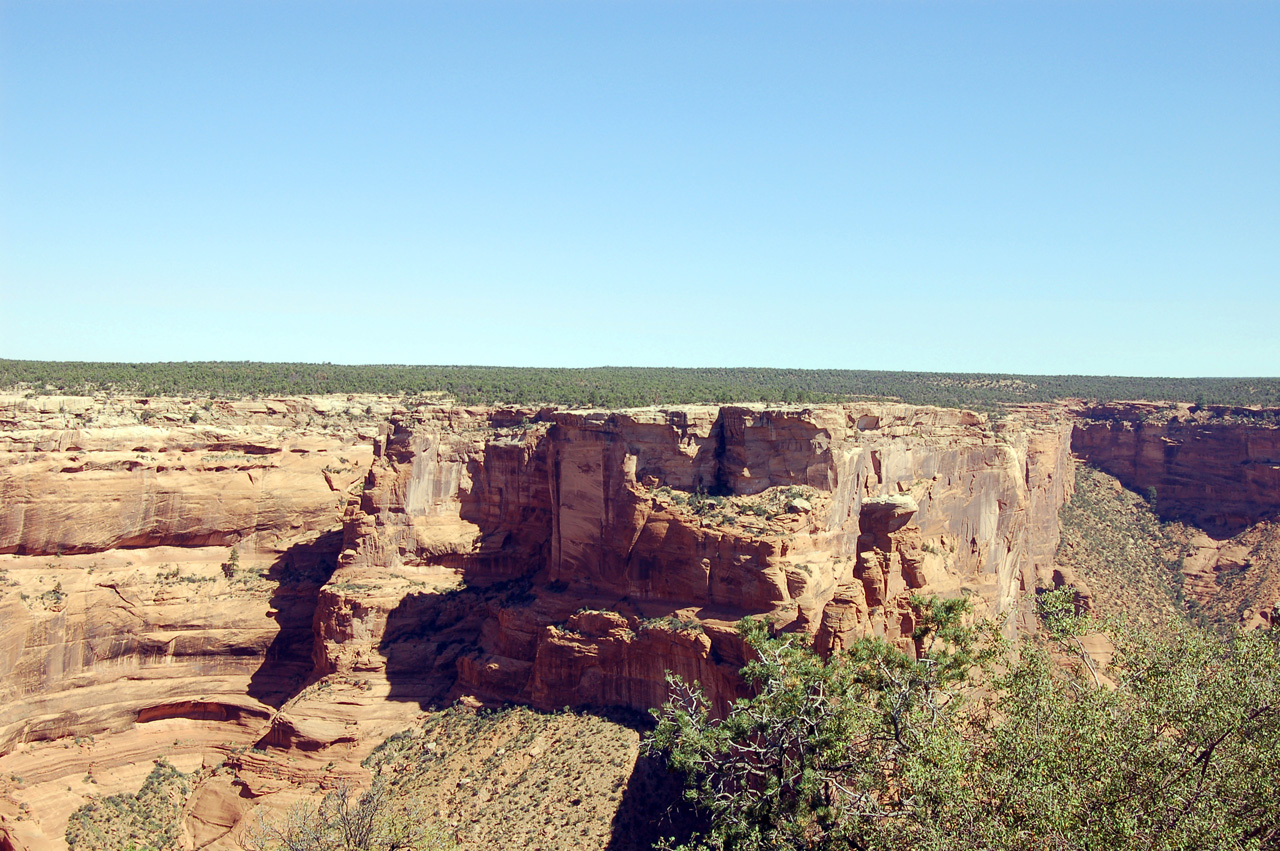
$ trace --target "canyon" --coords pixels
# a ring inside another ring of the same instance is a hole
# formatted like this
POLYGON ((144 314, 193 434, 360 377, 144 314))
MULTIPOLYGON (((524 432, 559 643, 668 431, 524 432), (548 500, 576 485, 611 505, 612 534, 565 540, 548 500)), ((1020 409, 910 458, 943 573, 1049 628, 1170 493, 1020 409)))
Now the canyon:
MULTIPOLYGON (((1010 637, 1029 627, 1035 589, 1074 584, 1088 606, 1088 579, 1057 563, 1059 511, 1072 495, 1078 458, 1106 471, 1137 492, 1153 492, 1156 509, 1200 529, 1186 560, 1189 591, 1210 598, 1223 574, 1275 575, 1271 552, 1247 537, 1280 513, 1280 430, 1248 409, 1198 409, 1189 405, 1044 403, 986 413, 881 402, 807 406, 726 405, 597 410, 407 403, 394 397, 352 395, 231 401, 13 395, 0 397, 0 849, 62 848, 68 817, 93 796, 138 788, 158 755, 200 778, 183 816, 185 848, 236 849, 237 830, 256 810, 279 810, 312 790, 369 777, 361 764, 385 738, 447 705, 649 709, 665 699, 667 671, 699 681, 720 710, 742 693, 740 619, 767 618, 777 629, 806 631, 825 654, 870 634, 913 648, 913 595, 966 596, 977 617, 995 619, 1010 637)), ((1239 616, 1245 626, 1271 622, 1280 589, 1263 581, 1239 616)))

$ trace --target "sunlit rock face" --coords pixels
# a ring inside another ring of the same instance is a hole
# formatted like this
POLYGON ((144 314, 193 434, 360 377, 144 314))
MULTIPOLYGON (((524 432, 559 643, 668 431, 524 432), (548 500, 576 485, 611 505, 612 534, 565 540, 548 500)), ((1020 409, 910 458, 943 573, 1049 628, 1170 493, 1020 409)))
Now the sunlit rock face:
POLYGON ((1057 409, 1027 409, 997 424, 970 412, 900 405, 783 408, 733 406, 615 411, 441 410, 400 418, 382 443, 362 494, 348 509, 344 551, 317 618, 317 666, 330 671, 375 669, 390 662, 405 680, 413 676, 412 656, 439 677, 441 655, 458 654, 447 668, 450 693, 543 706, 617 704, 646 709, 663 699, 666 669, 701 679, 721 706, 741 688, 734 671, 743 659, 735 625, 744 616, 768 617, 781 627, 812 631, 826 650, 871 633, 906 642, 913 630, 909 597, 920 592, 972 596, 980 615, 995 616, 1013 628, 1024 593, 1050 572, 1057 541, 1057 513, 1072 486, 1068 419, 1057 409), (521 581, 529 590, 517 600, 491 599, 472 618, 470 647, 420 634, 402 640, 412 610, 435 623, 444 607, 424 604, 430 593, 410 592, 413 600, 383 591, 414 576, 434 585, 450 574, 473 586, 521 581), (609 612, 608 622, 581 616, 609 612))
POLYGON ((336 564, 348 491, 364 480, 372 460, 372 444, 393 408, 389 400, 332 398, 202 402, 174 399, 28 398, 0 396, 0 777, 0 848, 61 848, 67 815, 89 795, 136 787, 156 756, 213 761, 258 742, 275 712, 306 680, 312 669, 313 623, 317 594, 336 564))
POLYGON ((134 789, 161 752, 191 769, 227 762, 235 770, 202 781, 186 826, 192 841, 218 848, 249 811, 312 783, 362 777, 361 758, 424 707, 456 700, 648 709, 665 699, 667 670, 702 682, 717 707, 741 693, 739 619, 765 616, 784 629, 811 631, 825 652, 872 633, 909 644, 912 593, 967 594, 977 610, 1015 628, 1028 589, 1052 570, 1057 510, 1071 490, 1070 421, 1058 408, 1025 409, 995 422, 968 412, 897 405, 791 407, 719 406, 613 411, 399 406, 396 400, 365 397, 222 401, 0 398, 0 835, 13 849, 61 848, 67 816, 91 794, 134 789))
MULTIPOLYGON (((359 397, 219 401, 0 397, 0 849, 62 848, 67 816, 91 794, 136 789, 156 755, 165 754, 188 769, 228 764, 199 783, 184 829, 197 847, 228 847, 235 828, 257 806, 283 806, 309 784, 364 779, 361 759, 424 708, 453 702, 650 708, 665 699, 667 671, 701 682, 718 709, 743 692, 741 618, 767 618, 780 629, 809 632, 823 654, 873 634, 912 649, 915 593, 968 597, 977 617, 994 617, 1011 634, 1024 625, 1032 590, 1079 580, 1052 562, 1058 543, 1058 511, 1074 489, 1074 453, 1154 497, 1157 512, 1195 524, 1184 584, 1190 595, 1221 593, 1220 574, 1249 572, 1270 551, 1280 500, 1280 431, 1260 413, 1179 406, 1027 407, 998 416, 909 405, 694 406, 615 411, 401 405, 398 399, 359 397)), ((1272 595, 1243 608, 1245 625, 1270 622, 1277 584, 1252 584, 1272 595)))

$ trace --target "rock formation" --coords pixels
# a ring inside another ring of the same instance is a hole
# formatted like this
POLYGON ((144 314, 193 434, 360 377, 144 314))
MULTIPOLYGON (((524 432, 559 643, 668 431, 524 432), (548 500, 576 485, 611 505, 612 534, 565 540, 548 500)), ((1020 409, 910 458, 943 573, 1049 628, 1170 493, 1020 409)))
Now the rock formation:
POLYGON ((168 751, 178 762, 255 745, 275 713, 310 675, 315 599, 336 562, 348 490, 363 480, 372 459, 371 444, 392 408, 385 399, 311 399, 199 403, 181 400, 0 397, 0 763, 0 848, 58 848, 67 814, 90 794, 138 782, 131 767, 168 751))
POLYGON ((302 398, 244 402, 0 396, 0 849, 58 848, 68 814, 91 794, 136 789, 156 755, 207 772, 187 810, 191 847, 231 848, 231 830, 254 806, 285 806, 296 789, 364 776, 360 762, 377 743, 433 704, 518 702, 549 709, 571 706, 653 707, 664 699, 666 671, 701 681, 718 707, 741 693, 738 622, 749 615, 812 634, 823 653, 870 634, 911 646, 914 594, 967 595, 979 616, 997 618, 1012 635, 1023 622, 1033 587, 1071 581, 1054 563, 1060 509, 1074 487, 1073 449, 1138 488, 1155 487, 1160 505, 1227 526, 1280 506, 1276 428, 1209 422, 1198 414, 1154 425, 1151 411, 1030 406, 995 417, 956 410, 881 403, 811 406, 697 406, 608 411, 420 406, 378 397, 302 398))
POLYGON ((1133 403, 1094 406, 1082 410, 1072 437, 1073 450, 1083 459, 1116 477, 1129 489, 1153 496, 1158 513, 1167 518, 1188 521, 1220 540, 1239 533, 1257 522, 1280 514, 1280 429, 1275 426, 1274 411, 1133 403))
POLYGON ((1280 429, 1276 425, 1276 410, 1128 403, 1083 408, 1073 430, 1072 447, 1082 459, 1117 478, 1126 488, 1146 496, 1159 517, 1188 525, 1191 532, 1182 566, 1184 592, 1214 615, 1247 626, 1260 627, 1271 623, 1280 604, 1280 523, 1280 429))
POLYGON ((403 667, 402 659, 442 658, 440 635, 400 637, 395 622, 421 623, 429 606, 385 591, 401 582, 445 582, 450 575, 472 586, 524 579, 532 591, 516 603, 492 599, 470 615, 470 644, 437 674, 456 681, 437 684, 434 693, 526 702, 545 708, 603 704, 647 708, 662 700, 667 669, 702 681, 720 706, 739 693, 734 671, 743 659, 734 624, 744 616, 767 616, 780 627, 817 632, 820 646, 835 648, 860 635, 909 636, 912 593, 970 594, 982 612, 1013 625, 1023 593, 1051 570, 1058 509, 1071 491, 1067 420, 1051 410, 1027 410, 994 428, 984 417, 959 411, 891 405, 778 408, 727 406, 615 412, 433 410, 398 419, 379 446, 364 491, 348 508, 344 550, 317 617, 317 668, 340 673, 403 667))

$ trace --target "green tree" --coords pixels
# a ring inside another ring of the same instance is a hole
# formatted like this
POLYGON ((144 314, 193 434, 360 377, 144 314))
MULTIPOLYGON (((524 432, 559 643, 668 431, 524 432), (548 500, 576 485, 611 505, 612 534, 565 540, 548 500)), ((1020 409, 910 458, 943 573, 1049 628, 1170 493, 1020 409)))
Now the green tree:
POLYGON ((883 823, 914 816, 925 801, 917 792, 918 784, 955 783, 960 777, 958 726, 954 722, 964 701, 961 691, 973 666, 992 662, 1000 644, 993 631, 963 626, 964 601, 915 600, 918 621, 914 654, 880 640, 865 640, 824 661, 798 635, 771 637, 765 624, 747 618, 739 630, 756 657, 741 670, 756 694, 737 701, 723 721, 713 718, 700 688, 669 675, 671 698, 655 713, 659 723, 646 741, 649 751, 667 753, 672 768, 688 776, 688 797, 710 816, 711 829, 692 847, 712 849, 796 848, 834 849, 861 848, 883 823))
POLYGON ((701 849, 1027 849, 1280 849, 1280 638, 1276 631, 1240 633, 1227 641, 1183 623, 1157 631, 1119 623, 1099 624, 1076 613, 1071 588, 1042 597, 1043 633, 1015 648, 1002 647, 990 628, 964 628, 964 603, 916 600, 918 627, 914 654, 872 638, 822 660, 797 636, 771 636, 760 623, 745 623, 742 633, 757 657, 742 670, 755 694, 736 702, 722 720, 712 716, 699 689, 672 676, 670 697, 646 746, 669 755, 671 767, 687 776, 687 794, 708 815, 710 828, 689 847, 701 849), (1115 644, 1115 655, 1104 669, 1085 651, 1080 634, 1100 630, 1115 644))

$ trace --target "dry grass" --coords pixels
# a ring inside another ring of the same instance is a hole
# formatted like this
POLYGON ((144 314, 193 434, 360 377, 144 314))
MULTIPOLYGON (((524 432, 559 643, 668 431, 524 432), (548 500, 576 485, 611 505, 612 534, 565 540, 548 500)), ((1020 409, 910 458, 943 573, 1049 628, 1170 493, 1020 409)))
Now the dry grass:
POLYGON ((1061 542, 1054 561, 1072 569, 1090 585, 1096 612, 1103 616, 1126 616, 1151 624, 1188 616, 1188 607, 1183 598, 1180 562, 1186 551, 1186 532, 1172 524, 1162 524, 1145 499, 1123 488, 1117 479, 1088 465, 1077 467, 1076 490, 1071 500, 1060 512, 1061 542))
MULTIPOLYGON (((593 715, 568 712, 547 714, 520 707, 483 713, 457 707, 429 716, 419 728, 391 736, 365 763, 386 777, 395 796, 411 800, 452 833, 460 847, 468 849, 522 849, 544 851, 638 848, 648 847, 631 828, 618 825, 620 809, 632 783, 640 737, 634 728, 593 715)), ((642 790, 656 801, 669 790, 642 790)), ((649 816, 660 817, 665 806, 656 802, 649 816)))

